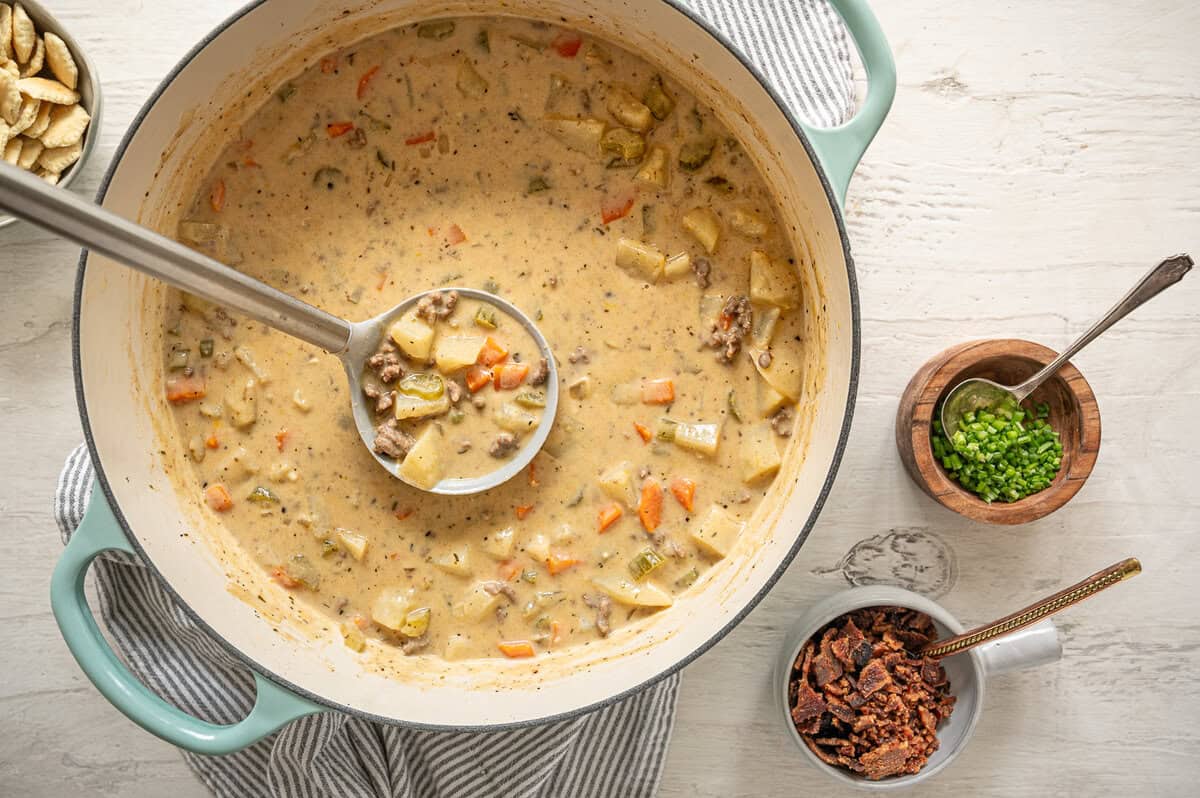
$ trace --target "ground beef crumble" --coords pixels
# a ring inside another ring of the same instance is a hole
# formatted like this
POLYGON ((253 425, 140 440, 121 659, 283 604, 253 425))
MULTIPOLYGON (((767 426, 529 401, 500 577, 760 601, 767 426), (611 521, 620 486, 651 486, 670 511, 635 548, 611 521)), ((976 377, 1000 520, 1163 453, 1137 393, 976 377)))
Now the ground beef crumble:
POLYGON ((788 437, 792 435, 793 419, 793 414, 790 408, 784 406, 774 414, 770 419, 770 425, 777 435, 781 437, 788 437))
POLYGON ((692 260, 692 270, 695 275, 698 284, 702 289, 710 287, 712 268, 711 263, 707 258, 699 257, 692 260))
POLYGON ((401 356, 398 349, 390 338, 385 338, 380 347, 367 361, 367 367, 374 371, 381 381, 386 384, 393 382, 404 374, 401 356))
POLYGON ((510 433, 505 432, 498 434, 489 447, 489 453, 492 457, 501 458, 506 457, 518 448, 518 444, 514 435, 510 433))
POLYGON ((596 610, 595 627, 602 637, 607 637, 612 629, 610 620, 612 605, 612 601, 609 596, 602 594, 588 594, 581 596, 586 606, 596 610))
POLYGON ((528 380, 528 384, 532 386, 539 386, 545 383, 548 379, 549 373, 548 363, 546 358, 539 358, 537 362, 532 367, 528 380))
POLYGON ((389 419, 377 427, 373 448, 376 453, 400 460, 404 458, 415 443, 415 439, 410 435, 399 428, 398 423, 395 419, 389 419))
POLYGON ((416 311, 417 315, 432 324, 451 315, 457 305, 459 297, 458 292, 451 290, 427 294, 418 301, 416 311))
POLYGON ((741 349, 742 341, 752 330, 753 313, 749 297, 740 294, 732 296, 726 300, 718 320, 712 323, 710 331, 705 342, 708 346, 719 350, 718 355, 719 359, 726 363, 731 363, 741 349))

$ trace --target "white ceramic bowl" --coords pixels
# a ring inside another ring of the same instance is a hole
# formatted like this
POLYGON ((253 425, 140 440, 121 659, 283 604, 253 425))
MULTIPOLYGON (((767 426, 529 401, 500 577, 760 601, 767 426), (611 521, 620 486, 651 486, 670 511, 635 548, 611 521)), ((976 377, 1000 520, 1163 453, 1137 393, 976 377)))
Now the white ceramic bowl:
POLYGON ((974 732, 982 709, 986 679, 990 675, 1054 662, 1060 658, 1062 651, 1054 625, 1048 620, 960 655, 946 658, 943 662, 956 703, 948 721, 938 729, 939 747, 919 773, 873 781, 820 760, 803 741, 791 718, 788 691, 793 665, 803 646, 819 629, 839 616, 855 610, 878 606, 899 606, 919 611, 931 616, 940 638, 960 634, 965 627, 938 603, 910 591, 890 586, 869 586, 850 589, 830 596, 808 609, 787 635, 774 669, 772 688, 783 724, 801 752, 812 765, 841 784, 864 790, 879 791, 906 788, 933 776, 948 766, 963 749, 974 732))
MULTIPOLYGON (((39 3, 31 0, 21 0, 21 4, 33 22, 39 35, 50 32, 61 37, 69 49, 79 71, 77 90, 80 95, 80 103, 92 118, 84 135, 82 152, 79 159, 62 174, 58 185, 64 188, 69 187, 81 172, 94 151, 101 124, 102 96, 98 74, 94 65, 80 45, 46 8, 39 3)), ((0 228, 18 221, 17 217, 0 214, 0 228)))
POLYGON ((612 703, 681 668, 730 631, 770 589, 803 543, 826 498, 846 443, 856 388, 859 358, 859 318, 856 284, 840 204, 850 174, 889 107, 895 84, 890 52, 863 0, 834 0, 858 41, 873 82, 859 117, 836 130, 811 130, 794 119, 764 80, 723 38, 673 0, 351 0, 333 13, 323 0, 263 0, 241 10, 192 51, 153 94, 116 153, 98 197, 106 208, 164 231, 175 230, 180 198, 195 193, 195 165, 213 158, 212 130, 233 125, 318 54, 397 25, 465 13, 497 13, 552 19, 648 54, 719 114, 739 136, 777 198, 783 224, 806 263, 801 273, 809 296, 822 298, 811 307, 813 342, 823 353, 823 365, 807 374, 800 435, 788 451, 776 481, 733 551, 669 610, 621 628, 601 644, 574 648, 528 660, 447 662, 433 657, 409 657, 381 645, 364 657, 348 650, 331 624, 314 636, 299 626, 282 593, 170 474, 189 467, 183 444, 164 445, 160 430, 174 428, 169 409, 161 400, 163 286, 93 253, 80 262, 73 341, 78 400, 99 487, 55 574, 51 601, 65 639, 84 670, 106 697, 143 727, 194 752, 223 753, 250 744, 294 717, 330 709, 378 721, 432 729, 487 730, 560 719, 612 703), (82 580, 91 559, 106 549, 136 551, 173 592, 184 612, 255 673, 260 695, 249 717, 231 727, 216 727, 183 715, 136 682, 107 647, 83 601, 82 580), (264 604, 237 595, 265 596, 264 604))

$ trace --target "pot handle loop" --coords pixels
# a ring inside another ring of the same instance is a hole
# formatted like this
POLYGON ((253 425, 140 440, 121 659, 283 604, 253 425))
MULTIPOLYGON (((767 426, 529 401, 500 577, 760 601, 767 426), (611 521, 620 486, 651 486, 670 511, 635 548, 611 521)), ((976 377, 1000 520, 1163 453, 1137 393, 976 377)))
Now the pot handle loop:
POLYGON ((861 158, 881 126, 892 105, 896 89, 896 70, 891 50, 878 21, 865 0, 829 0, 848 28, 865 68, 868 86, 866 99, 856 115, 844 124, 831 128, 817 128, 803 122, 801 124, 829 179, 837 201, 844 207, 848 183, 861 158))
POLYGON ((94 486, 88 509, 55 568, 51 584, 51 606, 59 628, 72 654, 88 678, 115 707, 147 731, 175 745, 195 753, 217 755, 234 752, 260 740, 294 719, 325 710, 320 706, 300 697, 255 672, 256 702, 248 715, 239 722, 227 726, 209 723, 181 711, 153 693, 134 676, 118 658, 103 636, 87 603, 84 591, 85 574, 92 561, 104 551, 135 552, 101 491, 94 486))

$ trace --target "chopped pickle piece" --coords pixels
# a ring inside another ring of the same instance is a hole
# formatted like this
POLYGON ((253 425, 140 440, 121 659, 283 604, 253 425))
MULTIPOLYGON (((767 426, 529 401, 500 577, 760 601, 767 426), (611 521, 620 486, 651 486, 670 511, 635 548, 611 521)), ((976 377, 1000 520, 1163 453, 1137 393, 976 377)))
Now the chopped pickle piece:
POLYGON ((636 554, 629 564, 629 570, 635 581, 640 581, 644 579, 652 572, 666 563, 666 559, 651 547, 646 547, 636 554))
POLYGON ((438 40, 445 39, 454 33, 457 24, 452 20, 433 20, 418 24, 417 29, 417 35, 422 38, 438 40))
POLYGON ((535 390, 529 390, 517 394, 514 400, 518 405, 528 408, 546 408, 546 396, 543 391, 535 390))
POLYGON ((715 212, 706 207, 699 207, 686 212, 682 218, 682 228, 696 239, 710 255, 714 253, 718 245, 720 233, 720 221, 715 212))
POLYGON ((608 130, 602 137, 600 143, 601 150, 614 155, 626 162, 636 162, 640 160, 645 152, 645 139, 640 135, 630 130, 617 127, 608 130))
POLYGON ((446 393, 445 382, 440 375, 428 373, 413 373, 402 378, 398 385, 398 392, 406 396, 429 400, 438 399, 446 393))
POLYGON ((715 147, 715 139, 704 136, 694 136, 686 140, 680 148, 678 159, 680 167, 688 171, 696 171, 709 161, 715 147))
POLYGON ((403 636, 410 638, 416 638, 426 633, 428 629, 431 617, 431 609, 427 607, 423 607, 409 611, 405 617, 404 624, 396 631, 403 636))
POLYGON ((261 486, 254 488, 248 496, 246 500, 253 503, 262 504, 278 504, 280 501, 279 497, 268 488, 261 486))
POLYGON ((650 111, 654 118, 661 121, 665 119, 673 109, 675 104, 674 100, 665 90, 660 76, 656 75, 651 78, 647 88, 643 95, 642 102, 650 111))
POLYGON ((744 522, 740 521, 718 505, 713 504, 705 515, 692 527, 691 536, 694 542, 707 553, 717 558, 723 558, 729 553, 745 526, 744 522))
POLYGON ((474 324, 485 329, 493 330, 497 328, 498 324, 498 314, 495 308, 490 305, 482 304, 477 308, 474 318, 474 324))

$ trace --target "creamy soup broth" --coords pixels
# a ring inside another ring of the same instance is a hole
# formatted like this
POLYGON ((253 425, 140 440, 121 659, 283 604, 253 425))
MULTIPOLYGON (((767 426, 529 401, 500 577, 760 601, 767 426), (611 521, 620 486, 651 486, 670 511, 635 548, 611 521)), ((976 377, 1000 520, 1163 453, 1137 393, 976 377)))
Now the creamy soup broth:
MULTIPOLYGON (((327 55, 288 82, 231 137, 178 231, 179 239, 330 312, 355 320, 374 316, 419 291, 458 284, 496 292, 535 319, 554 352, 561 386, 558 415, 548 442, 531 467, 497 490, 469 497, 434 496, 400 482, 375 463, 352 423, 346 379, 337 358, 192 297, 174 295, 167 314, 166 394, 195 472, 180 479, 277 582, 336 621, 350 647, 393 645, 410 654, 448 657, 533 656, 572 645, 593 644, 640 617, 665 610, 731 548, 769 487, 791 438, 805 352, 803 300, 794 257, 761 177, 718 116, 640 56, 571 31, 519 19, 463 18, 400 28, 327 55)), ((447 413, 428 419, 453 465, 457 426, 447 413)), ((486 430, 463 456, 463 470, 488 466, 486 430)), ((465 414, 493 414, 496 401, 476 409, 467 390, 453 408, 465 414)), ((453 319, 458 330, 478 334, 471 302, 453 319)))

